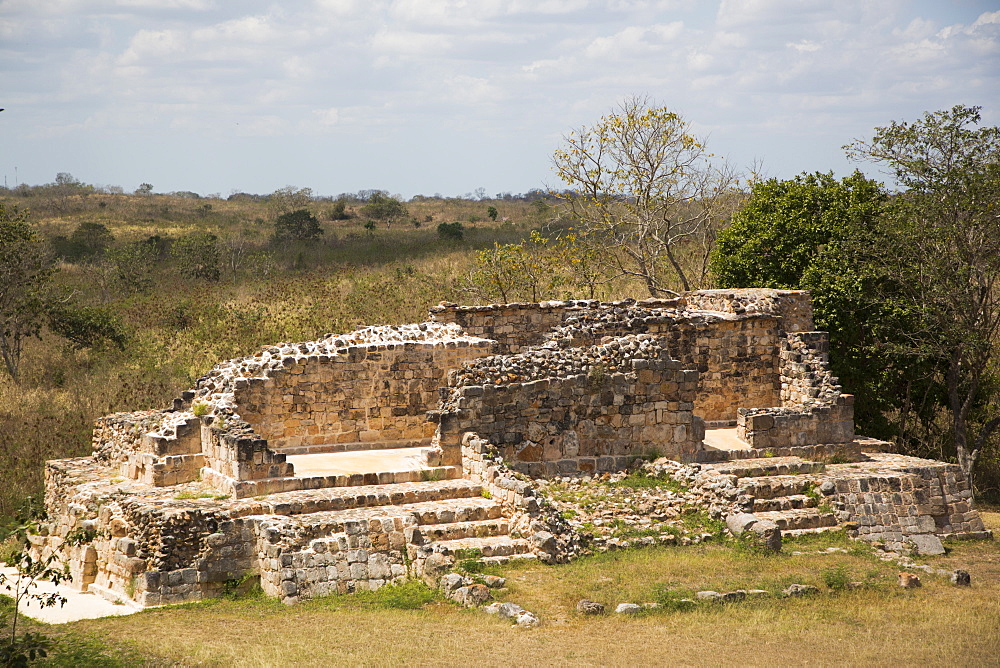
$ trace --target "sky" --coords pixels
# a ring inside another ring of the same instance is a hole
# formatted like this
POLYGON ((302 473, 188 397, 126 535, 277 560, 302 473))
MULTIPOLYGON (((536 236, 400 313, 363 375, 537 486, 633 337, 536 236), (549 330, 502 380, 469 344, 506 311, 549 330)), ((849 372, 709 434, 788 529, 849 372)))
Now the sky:
POLYGON ((0 171, 8 185, 50 183, 63 171, 86 183, 132 190, 146 182, 157 192, 192 191, 202 194, 267 193, 289 185, 327 195, 377 188, 404 196, 513 192, 562 187, 551 168, 551 155, 570 130, 595 123, 628 96, 643 96, 682 115, 714 153, 745 169, 757 163, 768 177, 789 178, 804 171, 853 171, 841 147, 857 138, 871 138, 874 128, 959 104, 982 106, 986 124, 1000 126, 1000 0, 294 0, 0 0, 0 159, 0 171))

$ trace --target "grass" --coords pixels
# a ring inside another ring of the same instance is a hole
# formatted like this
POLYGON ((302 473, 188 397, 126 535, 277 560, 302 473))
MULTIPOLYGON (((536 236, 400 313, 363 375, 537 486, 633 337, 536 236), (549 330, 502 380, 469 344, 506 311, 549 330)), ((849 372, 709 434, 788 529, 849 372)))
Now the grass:
POLYGON ((672 491, 679 494, 687 491, 687 487, 681 483, 668 476, 649 476, 644 469, 638 469, 631 472, 623 479, 610 483, 611 487, 616 487, 632 489, 655 489, 672 491))
MULTIPOLYGON (((895 585, 897 568, 871 558, 870 551, 836 533, 791 541, 784 554, 770 557, 746 555, 719 543, 691 547, 637 549, 603 554, 562 566, 521 565, 504 568, 508 588, 497 595, 540 614, 544 625, 532 631, 517 630, 493 617, 446 602, 418 583, 350 596, 331 596, 289 607, 261 595, 148 610, 134 616, 88 620, 46 630, 64 634, 58 645, 81 646, 109 663, 82 662, 75 665, 194 665, 217 666, 355 665, 501 666, 513 664, 556 665, 822 665, 992 665, 1000 648, 1000 548, 995 541, 954 542, 948 555, 926 560, 940 569, 964 568, 974 575, 972 588, 955 588, 943 578, 925 576, 922 588, 904 591, 895 585), (775 594, 792 582, 819 586, 820 594, 802 598, 772 598, 739 603, 686 606, 678 602, 699 590, 765 589, 775 594), (581 597, 603 602, 611 611, 620 602, 659 602, 663 608, 627 618, 615 615, 584 617, 574 611, 581 597), (861 589, 840 588, 841 576, 868 583, 861 589), (828 547, 844 547, 849 553, 817 554, 828 547)), ((989 514, 986 521, 1000 530, 1000 515, 989 514)))

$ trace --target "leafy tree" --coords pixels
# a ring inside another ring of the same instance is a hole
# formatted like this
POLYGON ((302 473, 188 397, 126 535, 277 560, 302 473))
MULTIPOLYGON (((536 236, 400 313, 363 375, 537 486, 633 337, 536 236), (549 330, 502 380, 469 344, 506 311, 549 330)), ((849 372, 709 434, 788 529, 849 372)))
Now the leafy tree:
POLYGON ((126 296, 150 292, 153 285, 153 278, 149 270, 165 251, 167 245, 164 240, 156 236, 142 241, 119 244, 110 248, 106 251, 97 276, 106 300, 110 299, 112 290, 126 296))
POLYGON ((858 140, 845 147, 853 158, 873 161, 888 168, 904 192, 893 199, 888 221, 890 241, 876 257, 886 277, 901 290, 916 315, 904 349, 915 356, 940 362, 942 381, 946 388, 957 461, 968 475, 1000 424, 1000 400, 985 390, 996 383, 997 340, 1000 335, 1000 127, 981 127, 980 108, 958 105, 949 110, 925 113, 922 119, 911 123, 896 122, 877 128, 872 140, 858 140))
POLYGON ((55 268, 54 260, 45 242, 39 237, 28 223, 26 216, 15 208, 7 209, 4 203, 0 201, 0 350, 6 369, 15 383, 19 378, 20 363, 23 342, 26 337, 38 335, 45 322, 46 301, 51 291, 51 281, 55 268))
POLYGON ((334 202, 328 214, 328 218, 333 221, 340 220, 348 220, 353 217, 351 213, 347 211, 347 201, 345 198, 341 197, 334 202))
POLYGON ((220 252, 217 242, 218 238, 214 234, 206 233, 193 233, 181 237, 174 242, 171 251, 178 264, 181 273, 189 277, 215 281, 219 280, 221 274, 220 265, 220 252))
POLYGON ((309 241, 314 240, 324 233, 317 218, 306 209, 298 209, 278 216, 275 223, 275 240, 280 241, 290 240, 301 241, 309 241))
POLYGON ((719 287, 743 287, 800 288, 804 273, 830 242, 854 231, 875 224, 884 207, 886 194, 880 184, 856 172, 838 182, 831 173, 802 174, 791 180, 771 179, 754 185, 744 206, 734 214, 731 225, 719 233, 711 261, 711 267, 719 287))
POLYGON ((70 173, 66 172, 58 172, 55 178, 55 184, 59 186, 79 186, 83 184, 70 173))
POLYGON ((366 204, 360 210, 360 214, 368 219, 385 224, 388 230, 392 224, 401 220, 408 216, 407 208, 399 199, 392 197, 381 191, 374 191, 369 197, 366 204))
POLYGON ((148 183, 142 183, 135 191, 136 195, 148 196, 152 194, 153 189, 153 185, 148 183))
POLYGON ((464 225, 460 222, 446 223, 442 222, 437 227, 437 234, 441 239, 458 241, 463 239, 464 235, 464 225))
POLYGON ((495 222, 498 216, 498 209, 494 206, 489 206, 487 210, 487 215, 491 220, 495 222))
POLYGON ((897 283, 883 274, 882 263, 873 257, 874 249, 885 249, 890 243, 884 219, 890 199, 881 184, 857 172, 838 181, 830 174, 804 174, 789 180, 772 179, 755 184, 744 207, 734 215, 732 224, 720 233, 711 263, 719 287, 760 287, 810 289, 818 328, 831 333, 831 368, 849 390, 858 396, 855 415, 859 428, 868 434, 912 444, 917 437, 926 439, 933 426, 941 392, 934 377, 933 362, 904 352, 902 344, 913 325, 914 314, 897 283))
POLYGON ((313 191, 309 188, 299 188, 290 185, 277 190, 267 197, 268 201, 276 205, 279 210, 296 209, 302 208, 310 204, 313 198, 313 191))
POLYGON ((71 302, 55 302, 48 307, 48 327, 55 333, 70 341, 75 348, 91 348, 101 345, 105 340, 114 343, 120 350, 124 350, 127 339, 119 319, 106 307, 76 305, 71 302))
POLYGON ((103 224, 91 222, 83 222, 78 225, 68 238, 64 236, 55 236, 51 239, 54 254, 68 261, 73 262, 102 255, 107 248, 114 242, 114 236, 103 224))
POLYGON ((684 291, 698 286, 703 276, 693 276, 683 267, 680 246, 708 232, 717 222, 727 219, 734 201, 731 190, 736 180, 730 167, 713 159, 702 140, 693 135, 688 122, 667 108, 652 106, 645 98, 631 98, 592 127, 583 127, 568 134, 552 159, 558 175, 573 190, 559 195, 585 232, 610 243, 613 250, 604 257, 619 275, 640 278, 652 297, 676 293, 668 287, 675 280, 684 291))

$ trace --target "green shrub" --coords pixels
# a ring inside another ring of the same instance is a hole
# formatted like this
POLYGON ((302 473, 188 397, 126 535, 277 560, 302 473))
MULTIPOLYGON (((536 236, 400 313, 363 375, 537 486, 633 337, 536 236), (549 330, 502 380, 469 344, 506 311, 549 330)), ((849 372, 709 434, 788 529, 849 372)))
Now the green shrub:
POLYGON ((324 233, 317 219, 306 209, 298 209, 278 216, 275 222, 274 240, 279 241, 284 241, 288 240, 303 241, 315 240, 324 233))
POLYGON ((462 240, 464 236, 464 225, 460 222, 455 222, 451 223, 440 223, 437 227, 437 233, 440 238, 446 240, 451 240, 455 241, 462 240))
POLYGON ((826 568, 821 573, 821 577, 828 588, 835 590, 843 590, 847 588, 852 576, 846 566, 841 566, 826 568))

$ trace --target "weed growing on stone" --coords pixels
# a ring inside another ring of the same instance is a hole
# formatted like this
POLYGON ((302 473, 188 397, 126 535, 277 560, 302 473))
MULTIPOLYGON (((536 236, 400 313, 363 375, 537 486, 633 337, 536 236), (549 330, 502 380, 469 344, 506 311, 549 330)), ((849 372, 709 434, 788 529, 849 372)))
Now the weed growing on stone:
MULTIPOLYGON (((216 495, 210 492, 180 492, 174 496, 175 499, 180 500, 204 499, 209 498, 216 498, 216 495)), ((226 496, 222 498, 228 498, 228 494, 226 496)))
POLYGON ((623 479, 610 483, 610 486, 634 489, 663 489, 674 492, 679 494, 688 491, 688 487, 668 476, 651 476, 645 470, 641 468, 631 472, 623 479))

